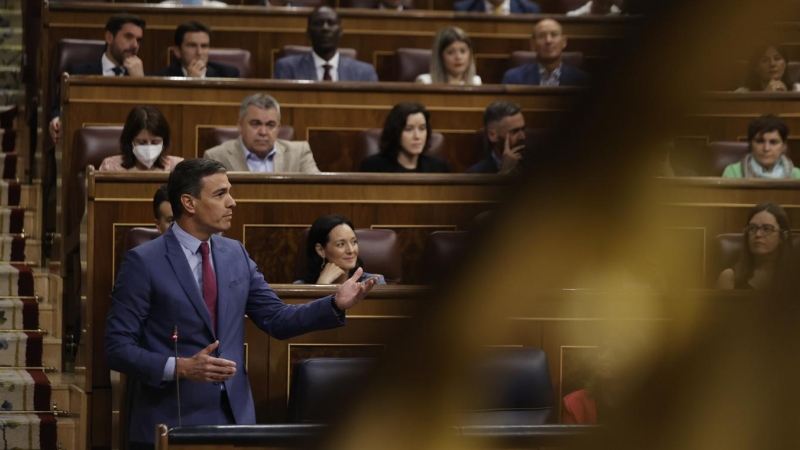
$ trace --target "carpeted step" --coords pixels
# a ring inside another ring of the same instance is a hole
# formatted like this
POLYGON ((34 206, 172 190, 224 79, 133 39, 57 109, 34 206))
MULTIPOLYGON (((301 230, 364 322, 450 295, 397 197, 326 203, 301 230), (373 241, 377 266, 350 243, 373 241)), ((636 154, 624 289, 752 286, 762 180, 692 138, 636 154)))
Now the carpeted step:
POLYGON ((2 412, 15 411, 21 412, 28 411, 51 411, 51 384, 46 374, 39 370, 17 370, 1 369, 0 374, 0 416, 2 412))
POLYGON ((41 333, 21 332, 0 332, 0 368, 5 367, 9 368, 30 367, 42 367, 43 353, 43 337, 41 333))
POLYGON ((55 416, 48 414, 0 414, 0 437, 6 449, 31 450, 54 450, 58 449, 57 438, 57 422, 55 416))
POLYGON ((32 268, 22 265, 4 263, 0 262, 0 296, 27 297, 31 297, 35 295, 34 286, 34 276, 32 268))
POLYGON ((16 153, 0 153, 0 174, 2 174, 2 179, 7 180, 13 180, 17 179, 18 169, 22 160, 16 153))
POLYGON ((30 240, 29 246, 29 239, 23 235, 0 235, 0 262, 24 262, 30 260, 37 260, 38 256, 39 246, 37 240, 30 240))
POLYGON ((6 298, 0 300, 0 331, 19 330, 38 330, 40 325, 39 316, 39 304, 34 298, 22 298, 20 299, 6 298))
POLYGON ((8 208, 4 209, 0 209, 0 234, 14 234, 27 233, 35 236, 35 217, 32 211, 28 211, 23 208, 8 208))

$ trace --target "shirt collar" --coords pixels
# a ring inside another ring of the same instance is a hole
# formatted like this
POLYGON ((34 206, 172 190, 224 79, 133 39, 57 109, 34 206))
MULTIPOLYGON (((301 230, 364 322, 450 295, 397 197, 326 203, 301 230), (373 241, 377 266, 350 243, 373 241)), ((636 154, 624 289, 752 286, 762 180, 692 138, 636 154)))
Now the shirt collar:
MULTIPOLYGON (((186 69, 181 65, 181 70, 183 74, 184 77, 188 77, 188 73, 186 69)), ((204 78, 206 77, 207 69, 201 74, 200 78, 204 78)))
POLYGON ((331 71, 335 71, 338 70, 338 66, 340 57, 338 49, 334 56, 328 61, 326 61, 322 58, 312 51, 312 55, 315 67, 320 68, 327 64, 331 66, 331 71))
POLYGON ((104 76, 116 76, 112 70, 118 66, 109 59, 106 53, 103 53, 101 60, 102 68, 104 76))
POLYGON ((403 11, 403 6, 402 4, 395 9, 396 8, 389 9, 391 8, 387 8, 382 4, 384 3, 379 3, 379 10, 390 10, 403 11))
MULTIPOLYGON (((550 75, 550 77, 560 77, 561 71, 562 71, 563 63, 560 63, 558 67, 555 69, 553 71, 550 75)), ((541 78, 545 78, 547 74, 547 70, 546 69, 543 65, 539 64, 538 63, 538 67, 539 73, 541 78)))
MULTIPOLYGON (((503 15, 510 15, 510 0, 504 0, 502 4, 500 5, 503 15)), ((484 0, 485 11, 489 13, 493 13, 495 6, 487 0, 484 0)))
MULTIPOLYGON (((256 160, 260 162, 263 161, 259 156, 252 152, 247 149, 243 142, 241 135, 239 138, 239 142, 244 153, 245 159, 256 160)), ((273 149, 268 153, 264 159, 269 159, 273 158, 276 152, 276 147, 273 143, 273 149)))
MULTIPOLYGON (((198 252, 200 244, 203 242, 191 235, 185 231, 179 226, 177 222, 174 222, 172 226, 173 232, 181 245, 182 246, 193 254, 198 252)), ((209 246, 209 252, 211 248, 211 238, 207 241, 209 246)))

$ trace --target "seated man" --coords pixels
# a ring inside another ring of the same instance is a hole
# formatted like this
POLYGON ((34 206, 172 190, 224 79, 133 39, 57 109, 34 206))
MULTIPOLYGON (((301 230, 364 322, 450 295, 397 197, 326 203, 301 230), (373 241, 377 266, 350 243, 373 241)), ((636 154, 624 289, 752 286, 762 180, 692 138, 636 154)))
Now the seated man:
POLYGON ((541 9, 538 4, 527 0, 461 0, 454 3, 453 7, 455 11, 474 12, 484 12, 499 15, 505 15, 525 13, 530 14, 541 14, 541 9))
POLYGON ((231 78, 238 78, 240 74, 238 68, 228 65, 209 61, 211 29, 199 22, 191 21, 179 25, 175 31, 174 42, 175 46, 173 50, 177 61, 170 66, 158 72, 157 76, 204 78, 208 77, 231 78))
POLYGON ((588 74, 574 67, 562 63, 562 54, 567 44, 567 39, 560 24, 552 19, 543 19, 536 24, 531 41, 532 48, 537 54, 537 61, 508 70, 503 77, 502 84, 521 84, 545 86, 585 86, 589 84, 590 78, 588 74))
POLYGON ((342 31, 338 13, 328 6, 319 6, 312 11, 308 18, 307 32, 312 43, 313 52, 307 54, 287 56, 276 61, 274 71, 274 79, 308 80, 321 81, 378 81, 377 75, 372 65, 342 56, 338 53, 338 46, 342 31))
POLYGON ((170 225, 173 223, 174 219, 171 206, 169 200, 167 188, 167 184, 163 184, 156 192, 153 199, 153 206, 155 221, 155 226, 158 230, 160 235, 168 230, 170 225))
POLYGON ((485 158, 468 169, 466 173, 481 173, 490 174, 494 173, 509 174, 519 171, 525 148, 525 120, 522 114, 520 105, 503 101, 495 101, 486 108, 483 118, 486 136, 490 146, 490 152, 485 158))
MULTIPOLYGON (((92 75, 141 77, 145 76, 142 60, 137 56, 146 25, 144 20, 136 16, 128 14, 118 14, 110 17, 105 27, 105 34, 106 50, 100 60, 72 64, 67 68, 66 72, 73 75, 92 75)), ((61 105, 60 100, 60 84, 58 84, 56 93, 50 116, 49 132, 53 141, 57 143, 60 126, 61 105)))
POLYGON ((242 102, 239 113, 238 129, 240 133, 240 137, 205 151, 204 158, 216 160, 223 164, 228 171, 273 172, 291 172, 314 173, 319 172, 307 141, 296 142, 277 139, 280 128, 280 106, 274 98, 266 94, 258 93, 246 97, 242 102))

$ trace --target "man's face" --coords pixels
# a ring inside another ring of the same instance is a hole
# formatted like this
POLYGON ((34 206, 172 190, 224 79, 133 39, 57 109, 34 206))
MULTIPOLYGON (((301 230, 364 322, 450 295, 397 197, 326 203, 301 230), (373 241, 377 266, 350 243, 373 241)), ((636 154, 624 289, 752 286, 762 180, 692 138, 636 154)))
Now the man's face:
POLYGON ((309 20, 307 32, 312 42, 312 46, 317 53, 325 53, 338 48, 338 42, 341 35, 342 31, 337 13, 332 9, 328 7, 323 7, 313 13, 309 20))
POLYGON ((502 155, 504 148, 506 138, 510 138, 509 148, 513 148, 525 144, 525 122, 524 117, 521 112, 515 115, 506 117, 495 124, 488 127, 487 132, 487 136, 493 148, 498 155, 502 155))
POLYGON ((262 109, 252 105, 248 105, 245 116, 238 124, 238 128, 242 138, 243 143, 248 150, 257 154, 260 158, 264 158, 273 148, 278 136, 280 128, 280 124, 276 108, 262 109))
POLYGON ((184 34, 183 42, 180 47, 175 53, 181 61, 182 66, 186 67, 196 60, 202 61, 203 65, 207 64, 210 50, 210 36, 204 32, 188 32, 184 34))
POLYGON ((192 220, 196 229, 210 235, 228 230, 231 226, 232 210, 236 204, 230 193, 231 185, 225 173, 217 173, 203 178, 200 198, 195 198, 187 194, 182 195, 182 200, 187 211, 193 213, 192 220))
POLYGON ((132 23, 125 23, 115 36, 108 31, 105 32, 105 39, 107 46, 107 55, 118 64, 122 65, 126 58, 137 55, 140 47, 140 42, 143 38, 143 32, 142 28, 132 23))
POLYGON ((161 235, 166 232, 169 227, 174 221, 171 205, 168 201, 164 201, 158 206, 159 214, 155 221, 155 225, 161 235))
POLYGON ((567 40, 559 23, 551 19, 544 19, 538 23, 534 29, 534 34, 532 38, 532 48, 537 54, 537 59, 544 63, 551 62, 560 58, 563 51, 567 44, 567 40))

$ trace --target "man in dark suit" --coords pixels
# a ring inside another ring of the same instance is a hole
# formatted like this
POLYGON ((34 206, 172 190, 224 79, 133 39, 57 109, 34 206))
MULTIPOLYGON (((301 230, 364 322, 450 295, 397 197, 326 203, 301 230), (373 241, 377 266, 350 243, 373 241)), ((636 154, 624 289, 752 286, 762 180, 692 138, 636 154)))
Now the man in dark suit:
MULTIPOLYGON (((110 17, 105 28, 106 50, 99 60, 71 64, 67 69, 67 73, 75 75, 92 75, 141 77, 145 75, 142 62, 138 55, 140 45, 146 25, 144 20, 136 16, 128 14, 118 14, 110 17)), ((61 105, 60 100, 60 85, 58 85, 54 103, 51 109, 49 130, 52 140, 57 143, 60 128, 61 105)))
POLYGON ((254 403, 244 365, 244 319, 246 315, 260 328, 275 338, 285 339, 308 332, 342 326, 345 322, 345 310, 359 303, 375 284, 377 276, 362 282, 356 282, 363 272, 361 268, 332 295, 301 305, 286 305, 276 296, 240 242, 217 235, 230 228, 235 202, 230 193, 231 184, 221 163, 207 159, 187 159, 176 166, 168 179, 168 193, 176 221, 168 231, 152 241, 127 252, 116 279, 105 329, 105 356, 110 368, 128 375, 132 381, 129 436, 131 449, 153 448, 156 423, 177 426, 179 409, 183 425, 255 424, 254 403), (180 410, 175 380, 180 388, 180 410), (175 326, 180 336, 172 338, 175 326))
POLYGON ((453 7, 455 11, 473 12, 484 12, 498 15, 521 14, 540 14, 541 12, 539 5, 528 0, 462 0, 454 3, 453 7))
POLYGON ((480 173, 491 174, 495 173, 510 174, 519 171, 526 146, 525 122, 520 105, 503 101, 495 101, 487 107, 484 113, 484 127, 489 146, 489 153, 485 158, 469 168, 466 173, 480 173))
POLYGON ((308 18, 307 32, 312 43, 312 52, 307 54, 287 56, 276 61, 273 79, 309 80, 320 81, 378 81, 378 77, 372 65, 339 55, 338 46, 342 31, 339 15, 330 6, 319 6, 312 11, 308 18))
POLYGON ((209 62, 211 30, 202 23, 195 21, 189 21, 178 26, 175 33, 173 52, 178 60, 170 66, 157 73, 158 76, 175 77, 210 78, 214 77, 223 78, 238 78, 240 74, 237 68, 226 64, 209 62))
POLYGON ((542 19, 535 27, 531 42, 532 50, 536 52, 537 61, 510 69, 504 75, 502 84, 521 84, 545 86, 587 86, 590 82, 590 76, 581 70, 563 63, 562 54, 567 45, 567 39, 560 24, 552 19, 542 19))

